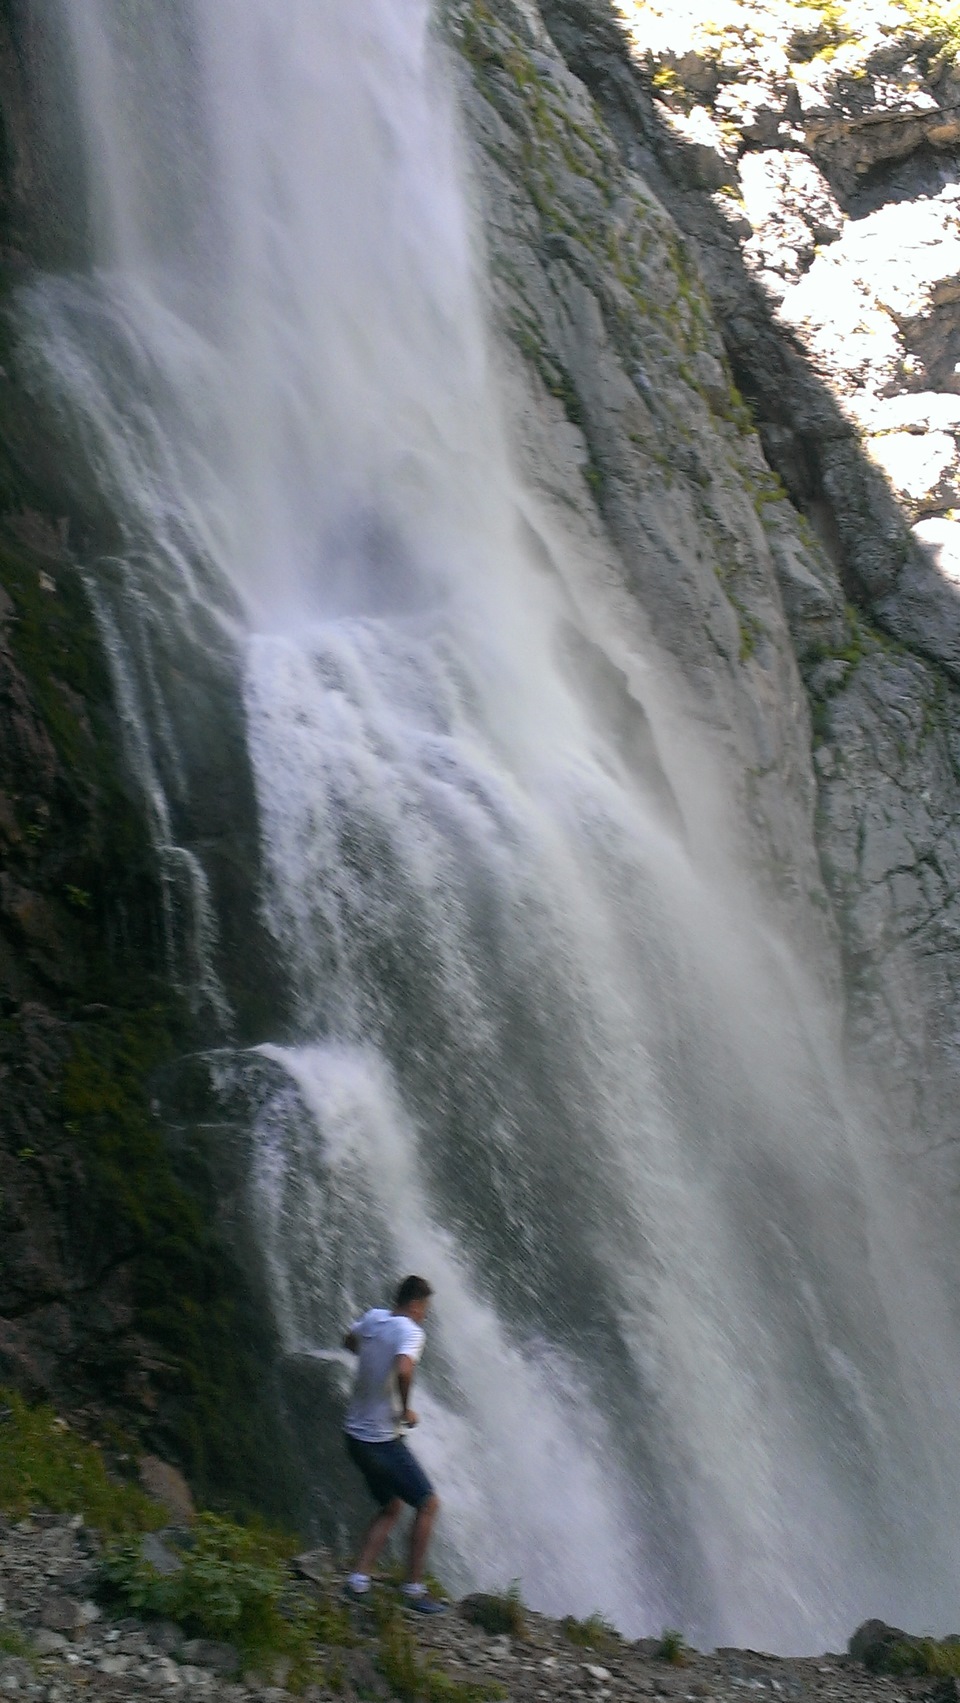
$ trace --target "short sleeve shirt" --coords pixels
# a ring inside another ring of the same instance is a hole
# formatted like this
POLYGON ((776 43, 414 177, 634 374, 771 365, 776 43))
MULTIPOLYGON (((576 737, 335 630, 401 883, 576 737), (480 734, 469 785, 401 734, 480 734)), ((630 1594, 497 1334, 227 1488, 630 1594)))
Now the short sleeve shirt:
POLYGON ((399 1435, 401 1407, 395 1374, 395 1360, 398 1355, 406 1356, 416 1363, 420 1359, 426 1339, 423 1329, 407 1316, 376 1308, 369 1311, 349 1328, 358 1340, 358 1359, 356 1377, 344 1424, 347 1433, 362 1442, 387 1442, 399 1435))

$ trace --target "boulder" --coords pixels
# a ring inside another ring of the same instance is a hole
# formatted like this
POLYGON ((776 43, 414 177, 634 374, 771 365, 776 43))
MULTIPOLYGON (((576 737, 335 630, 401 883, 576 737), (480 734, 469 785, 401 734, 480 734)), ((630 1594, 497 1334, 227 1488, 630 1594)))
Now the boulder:
POLYGON ((137 1465, 141 1485, 148 1495, 161 1504, 176 1523, 188 1523, 192 1521, 196 1512, 191 1491, 183 1475, 176 1467, 154 1455, 143 1455, 137 1465))
POLYGON ((53 1595, 43 1600, 39 1612, 39 1623, 42 1628, 60 1634, 74 1633, 89 1623, 82 1605, 72 1598, 60 1595, 53 1595))

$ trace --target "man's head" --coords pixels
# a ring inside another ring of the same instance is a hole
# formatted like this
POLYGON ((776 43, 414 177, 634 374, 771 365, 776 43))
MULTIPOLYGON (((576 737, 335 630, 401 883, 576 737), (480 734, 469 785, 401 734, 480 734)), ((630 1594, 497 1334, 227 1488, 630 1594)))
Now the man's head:
POLYGON ((426 1317, 433 1293, 432 1288, 426 1280, 416 1275, 410 1275, 403 1279, 396 1292, 394 1304, 394 1312, 404 1314, 413 1319, 415 1323, 422 1324, 426 1317))

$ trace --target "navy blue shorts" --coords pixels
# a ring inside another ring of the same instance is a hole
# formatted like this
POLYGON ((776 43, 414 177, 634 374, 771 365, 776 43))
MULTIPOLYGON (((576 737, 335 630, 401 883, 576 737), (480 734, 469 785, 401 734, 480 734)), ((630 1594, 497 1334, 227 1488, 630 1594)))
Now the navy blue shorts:
POLYGON ((344 1433, 345 1444, 348 1454, 361 1473, 374 1499, 381 1508, 397 1497, 417 1510, 434 1492, 429 1479, 403 1440, 399 1438, 381 1442, 366 1442, 344 1433))

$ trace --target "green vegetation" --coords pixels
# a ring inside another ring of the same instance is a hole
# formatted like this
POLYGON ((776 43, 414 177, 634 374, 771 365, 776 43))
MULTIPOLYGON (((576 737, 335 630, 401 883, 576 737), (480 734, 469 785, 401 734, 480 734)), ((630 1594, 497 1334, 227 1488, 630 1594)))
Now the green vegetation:
MULTIPOLYGON (((296 1540, 257 1526, 247 1528, 208 1513, 198 1516, 187 1543, 168 1545, 175 1550, 182 1564, 177 1571, 162 1573, 143 1555, 139 1541, 117 1545, 108 1551, 101 1568, 103 1580, 126 1607, 138 1613, 173 1619, 192 1634, 234 1641, 249 1658, 268 1652, 304 1657, 312 1628, 309 1615, 282 1611, 281 1603, 288 1585, 286 1562, 296 1547, 296 1540)), ((333 1629, 328 1608, 325 1623, 328 1636, 333 1629)))
POLYGON ((495 1681, 464 1682, 454 1679, 431 1660, 420 1656, 411 1629, 405 1624, 397 1599, 378 1591, 375 1606, 379 1631, 378 1667, 400 1703, 492 1703, 507 1698, 507 1692, 495 1681))
POLYGON ((31 1646, 28 1640, 18 1627, 6 1624, 0 1621, 0 1654, 9 1656, 30 1658, 31 1654, 31 1646))
POLYGON ((960 1677, 960 1641, 950 1639, 939 1641, 929 1638, 920 1638, 894 1644, 885 1648, 881 1665, 882 1671, 893 1674, 945 1677, 960 1677))
POLYGON ((462 1606, 465 1617, 491 1635, 507 1634, 519 1638, 526 1637, 526 1618, 518 1581, 513 1581, 508 1590, 502 1593, 477 1593, 467 1598, 462 1606))
POLYGON ((78 1437, 49 1406, 31 1408, 14 1392, 0 1389, 0 1404, 5 1414, 0 1429, 0 1509, 9 1517, 24 1517, 37 1508, 64 1514, 83 1514, 90 1523, 106 1533, 150 1530, 163 1524, 164 1511, 135 1486, 122 1482, 108 1473, 100 1449, 78 1437))
POLYGON ((576 1646, 601 1651, 610 1649, 620 1642, 620 1635, 614 1625, 602 1616, 598 1610, 586 1618, 579 1620, 569 1615, 563 1618, 560 1624, 562 1632, 569 1642, 576 1646))
POLYGON ((657 1651, 657 1656, 662 1660, 675 1666, 682 1666, 686 1664, 688 1657, 688 1649, 684 1636, 678 1629, 665 1629, 662 1634, 660 1644, 657 1651))

